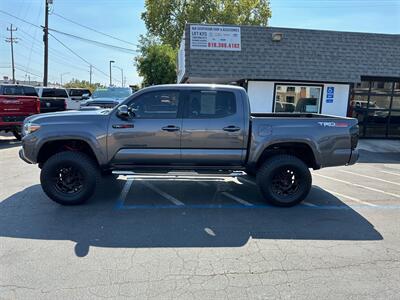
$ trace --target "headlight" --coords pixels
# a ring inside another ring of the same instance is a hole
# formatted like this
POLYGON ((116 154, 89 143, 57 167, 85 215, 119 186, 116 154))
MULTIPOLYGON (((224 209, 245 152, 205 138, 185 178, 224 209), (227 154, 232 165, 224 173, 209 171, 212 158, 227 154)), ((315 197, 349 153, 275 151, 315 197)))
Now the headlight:
POLYGON ((28 134, 32 133, 38 130, 41 126, 37 124, 28 122, 29 123, 25 123, 23 127, 23 134, 24 136, 28 134))

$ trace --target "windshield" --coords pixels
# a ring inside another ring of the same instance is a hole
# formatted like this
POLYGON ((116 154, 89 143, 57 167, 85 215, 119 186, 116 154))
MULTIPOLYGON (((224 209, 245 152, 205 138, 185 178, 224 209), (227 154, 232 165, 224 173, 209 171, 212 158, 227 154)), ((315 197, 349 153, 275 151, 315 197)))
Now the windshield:
POLYGON ((130 89, 128 88, 110 88, 108 89, 99 89, 94 92, 92 96, 93 99, 100 98, 111 98, 118 99, 125 98, 131 95, 132 93, 130 89))

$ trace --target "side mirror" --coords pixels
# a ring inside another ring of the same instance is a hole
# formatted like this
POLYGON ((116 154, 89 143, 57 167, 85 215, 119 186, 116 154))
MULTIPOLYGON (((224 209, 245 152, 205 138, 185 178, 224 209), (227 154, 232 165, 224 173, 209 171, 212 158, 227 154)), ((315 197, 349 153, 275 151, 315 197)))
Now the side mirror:
POLYGON ((128 119, 133 116, 132 115, 127 105, 122 105, 117 108, 117 116, 122 119, 128 119))
POLYGON ((87 93, 86 93, 82 95, 82 100, 86 100, 90 98, 89 94, 87 93))

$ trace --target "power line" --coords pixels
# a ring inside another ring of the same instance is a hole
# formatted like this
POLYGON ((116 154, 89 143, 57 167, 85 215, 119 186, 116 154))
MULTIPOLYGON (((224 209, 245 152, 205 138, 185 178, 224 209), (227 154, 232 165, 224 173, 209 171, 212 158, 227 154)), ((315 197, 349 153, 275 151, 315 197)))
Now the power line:
MULTIPOLYGON (((50 31, 56 32, 60 34, 61 34, 77 39, 93 44, 103 47, 110 48, 121 51, 129 53, 135 53, 138 51, 131 49, 122 47, 93 40, 85 38, 58 30, 50 28, 47 29, 50 31)), ((17 19, 25 23, 38 28, 42 28, 42 27, 22 19, 16 16, 2 10, 0 10, 0 12, 9 16, 17 19)))
POLYGON ((63 35, 67 36, 87 42, 93 44, 103 47, 107 48, 111 48, 117 50, 129 53, 137 53, 137 50, 135 50, 118 46, 97 41, 89 39, 75 35, 57 30, 49 28, 49 31, 55 32, 63 35))
POLYGON ((54 15, 65 20, 74 24, 82 27, 97 33, 108 37, 121 42, 135 46, 138 46, 135 44, 130 42, 113 36, 102 32, 88 26, 84 25, 72 20, 65 17, 54 12, 51 14, 54 15))
MULTIPOLYGON (((89 66, 92 65, 93 69, 97 70, 99 72, 108 78, 110 76, 95 66, 84 58, 78 54, 73 50, 66 45, 52 34, 50 32, 49 35, 62 45, 64 47, 76 56, 78 57, 83 61, 89 65, 89 66)), ((118 79, 117 81, 119 81, 118 79)))

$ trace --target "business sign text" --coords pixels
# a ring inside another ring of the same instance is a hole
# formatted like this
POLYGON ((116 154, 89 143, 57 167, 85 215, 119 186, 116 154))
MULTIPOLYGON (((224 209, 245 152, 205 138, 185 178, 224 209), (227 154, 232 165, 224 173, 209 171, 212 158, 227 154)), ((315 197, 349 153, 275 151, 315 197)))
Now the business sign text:
POLYGON ((241 51, 241 38, 240 27, 226 26, 218 26, 196 25, 190 25, 190 49, 213 50, 237 51, 241 51))

